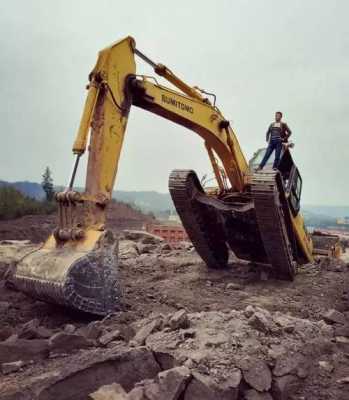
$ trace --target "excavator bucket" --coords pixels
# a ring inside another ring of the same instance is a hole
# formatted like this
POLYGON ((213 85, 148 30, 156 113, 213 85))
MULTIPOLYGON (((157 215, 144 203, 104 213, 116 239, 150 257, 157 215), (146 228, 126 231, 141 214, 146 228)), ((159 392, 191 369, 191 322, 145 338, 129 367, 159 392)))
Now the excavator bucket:
POLYGON ((118 280, 117 267, 117 256, 118 246, 111 231, 100 232, 91 230, 86 232, 84 239, 76 242, 67 242, 60 245, 52 235, 42 247, 24 257, 15 267, 10 280, 15 287, 33 297, 44 301, 58 304, 97 315, 106 315, 120 308, 121 293, 118 280))
POLYGON ((338 235, 328 234, 327 233, 315 230, 312 234, 313 247, 313 251, 314 255, 322 256, 326 256, 330 257, 339 258, 341 254, 341 250, 340 239, 338 235))

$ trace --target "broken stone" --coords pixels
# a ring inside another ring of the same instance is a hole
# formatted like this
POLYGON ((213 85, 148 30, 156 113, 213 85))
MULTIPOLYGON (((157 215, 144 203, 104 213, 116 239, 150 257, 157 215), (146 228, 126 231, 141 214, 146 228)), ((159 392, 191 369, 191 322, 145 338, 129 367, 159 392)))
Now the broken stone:
POLYGON ((267 314, 257 311, 248 319, 248 324, 257 330, 266 333, 271 330, 271 320, 265 315, 267 314))
POLYGON ((100 321, 92 321, 92 322, 88 324, 88 325, 78 329, 75 334, 82 335, 87 339, 92 340, 96 340, 101 336, 102 332, 102 325, 100 321))
POLYGON ((175 358, 170 354, 166 352, 157 351, 153 351, 154 358, 155 358, 157 362, 160 366, 162 370, 166 370, 171 369, 177 366, 179 366, 175 358))
POLYGON ((23 339, 16 339, 12 341, 8 341, 0 343, 0 363, 6 363, 14 361, 25 360, 37 360, 42 359, 47 357, 49 353, 49 345, 47 340, 41 339, 35 339, 31 340, 23 339))
POLYGON ((49 342, 50 350, 56 352, 54 353, 61 352, 68 352, 75 349, 86 348, 93 346, 93 342, 87 339, 81 335, 71 334, 60 332, 50 337, 49 342))
POLYGON ((226 285, 226 289, 231 290, 243 290, 243 286, 239 284, 235 283, 229 283, 226 285))
POLYGON ((114 383, 109 385, 105 385, 101 387, 96 391, 94 393, 90 394, 90 397, 94 400, 126 400, 127 398, 127 394, 124 390, 121 385, 117 383, 114 383))
POLYGON ((147 400, 144 394, 144 388, 142 387, 137 387, 137 386, 131 390, 128 394, 127 396, 127 400, 147 400))
POLYGON ((181 328, 183 329, 188 328, 189 324, 189 321, 187 313, 184 309, 180 309, 182 310, 179 310, 173 314, 169 321, 169 325, 172 330, 180 329, 181 328))
POLYGON ((11 362, 7 363, 2 363, 1 366, 1 370, 4 375, 5 375, 16 372, 22 368, 25 364, 24 362, 20 360, 20 361, 11 362))
POLYGON ((33 338, 42 339, 47 339, 51 337, 53 333, 52 330, 49 329, 43 326, 40 326, 36 328, 35 333, 35 337, 33 338))
POLYGON ((187 330, 183 330, 181 333, 182 338, 185 340, 190 338, 194 338, 196 336, 196 332, 195 329, 185 329, 187 330))
POLYGON ((156 250, 158 246, 155 244, 146 244, 138 243, 137 246, 139 254, 148 254, 156 250))
POLYGON ((32 339, 36 337, 36 330, 38 327, 40 323, 38 319, 36 318, 35 318, 24 324, 23 325, 18 333, 18 337, 21 339, 32 339))
POLYGON ((253 388, 260 392, 267 391, 271 388, 272 376, 271 372, 268 366, 264 361, 260 360, 248 360, 243 367, 243 376, 246 382, 253 388))
POLYGON ((160 387, 158 383, 153 380, 147 380, 149 381, 143 383, 144 385, 143 389, 145 398, 148 400, 162 400, 160 387))
POLYGON ((333 372, 334 368, 334 366, 328 362, 326 361, 319 361, 318 363, 320 368, 324 370, 329 373, 333 372))
POLYGON ((159 385, 161 395, 161 399, 172 400, 178 400, 191 376, 189 369, 183 366, 179 366, 169 370, 164 371, 158 374, 157 380, 159 385))
MULTIPOLYGON (((191 381, 190 381, 184 394, 184 400, 217 400, 215 399, 224 400, 237 400, 238 396, 239 388, 239 383, 236 387, 231 384, 217 384, 211 377, 203 375, 194 371, 192 374, 193 376, 191 381)), ((241 380, 241 373, 240 378, 241 380)))
POLYGON ((335 335, 338 336, 344 336, 349 337, 349 325, 347 322, 345 325, 337 324, 334 326, 335 330, 335 335))
POLYGON ((18 334, 14 334, 16 333, 13 334, 6 339, 5 342, 8 343, 12 342, 12 343, 18 340, 18 334))
POLYGON ((275 378, 273 381, 272 390, 271 389, 272 395, 274 400, 288 400, 296 391, 300 385, 300 379, 293 375, 286 375, 284 376, 275 378))
POLYGON ((0 385, 0 398, 9 400, 26 399, 45 399, 49 400, 56 399, 87 399, 90 394, 98 390, 101 386, 111 384, 117 382, 128 392, 134 387, 136 383, 144 379, 151 379, 161 371, 153 356, 151 351, 144 348, 131 349, 133 350, 117 349, 102 352, 98 350, 84 353, 82 362, 74 363, 64 363, 39 375, 31 376, 24 380, 13 380, 5 385, 0 385))
POLYGON ((247 400, 273 400, 272 396, 268 393, 261 393, 253 389, 251 389, 244 392, 244 399, 247 400))
POLYGON ((98 341, 103 347, 115 339, 120 338, 120 330, 114 330, 110 332, 108 332, 106 333, 99 338, 98 341))
POLYGON ((340 384, 349 384, 349 376, 345 377, 344 377, 337 380, 336 382, 340 384))
POLYGON ((7 312, 11 305, 9 302, 5 301, 0 301, 0 313, 4 313, 7 312))
POLYGON ((344 336, 336 336, 336 342, 338 343, 345 344, 349 344, 349 338, 344 336))
POLYGON ((248 318, 249 318, 254 314, 255 310, 253 306, 249 305, 245 308, 244 313, 244 315, 248 318))
POLYGON ((346 319, 344 315, 338 311, 333 309, 331 309, 323 315, 323 319, 328 323, 331 324, 335 323, 344 324, 346 323, 346 319))
POLYGON ((204 339, 202 339, 202 344, 206 346, 207 347, 217 347, 223 345, 223 344, 228 342, 229 339, 227 335, 223 333, 218 333, 212 336, 208 336, 204 339))
POLYGON ((8 327, 4 327, 0 329, 0 341, 3 341, 9 338, 13 333, 13 332, 12 328, 8 327))
POLYGON ((161 249, 161 251, 167 252, 172 250, 171 246, 167 243, 163 243, 165 244, 162 244, 161 249))
POLYGON ((63 329, 65 333, 71 334, 75 332, 76 331, 76 327, 72 324, 67 324, 63 327, 65 328, 63 329))
POLYGON ((155 318, 155 319, 144 326, 138 331, 132 341, 134 344, 139 345, 144 345, 146 340, 148 336, 156 330, 161 327, 162 323, 162 319, 158 318, 155 318))
POLYGON ((287 333, 292 333, 295 329, 295 324, 293 321, 286 317, 282 315, 278 315, 273 317, 274 321, 278 326, 279 326, 287 333))
POLYGON ((298 370, 302 369, 301 373, 304 368, 301 368, 306 364, 306 360, 304 356, 298 353, 294 354, 287 353, 289 354, 284 354, 277 358, 275 366, 273 370, 274 375, 279 377, 290 374, 294 374, 297 375, 298 370))
POLYGON ((123 240, 119 242, 119 254, 118 252, 120 259, 122 259, 133 258, 138 257, 139 253, 138 251, 137 244, 134 242, 130 240, 123 240))
POLYGON ((159 244, 164 242, 164 239, 158 236, 149 233, 145 231, 129 230, 124 230, 123 233, 124 238, 128 240, 135 241, 140 241, 144 244, 159 244))

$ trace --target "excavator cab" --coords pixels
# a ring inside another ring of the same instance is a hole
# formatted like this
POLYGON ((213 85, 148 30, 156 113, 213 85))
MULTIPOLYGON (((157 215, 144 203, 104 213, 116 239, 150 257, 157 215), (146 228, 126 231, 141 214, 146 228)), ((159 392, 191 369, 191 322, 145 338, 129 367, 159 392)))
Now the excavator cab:
MULTIPOLYGON (((300 204, 302 188, 302 178, 298 169, 294 162, 290 152, 287 148, 283 148, 281 153, 279 167, 279 171, 283 179, 283 182, 286 194, 289 200, 289 204, 293 215, 295 216, 299 213, 300 209, 300 204)), ((256 151, 250 161, 249 166, 251 171, 258 167, 264 156, 267 149, 263 148, 256 151)), ((272 154, 263 170, 271 171, 274 159, 272 154)))

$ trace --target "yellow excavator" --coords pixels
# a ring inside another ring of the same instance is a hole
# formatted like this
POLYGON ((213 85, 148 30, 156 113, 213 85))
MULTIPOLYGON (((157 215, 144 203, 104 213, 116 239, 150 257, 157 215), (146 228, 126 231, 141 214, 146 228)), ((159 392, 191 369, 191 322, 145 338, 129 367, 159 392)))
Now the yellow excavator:
POLYGON ((59 209, 58 226, 41 248, 28 255, 17 264, 12 277, 13 284, 20 290, 39 299, 60 304, 97 315, 105 315, 121 308, 121 291, 117 270, 117 241, 105 227, 106 209, 111 199, 129 113, 133 105, 183 126, 196 133, 203 139, 217 184, 216 189, 204 190, 195 172, 191 170, 174 170, 169 177, 169 189, 175 206, 189 237, 198 253, 209 268, 225 268, 228 262, 229 248, 240 258, 266 267, 278 278, 292 280, 296 272, 297 265, 314 261, 312 240, 305 227, 300 211, 302 179, 288 149, 284 148, 278 172, 269 167, 258 173, 253 172, 265 150, 258 151, 249 163, 245 159, 234 131, 217 106, 215 95, 196 87, 189 86, 164 65, 155 63, 136 48, 135 39, 126 37, 99 52, 97 63, 89 76, 88 92, 79 128, 72 150, 76 158, 70 182, 66 190, 56 194, 59 209), (135 55, 149 64, 157 74, 171 83, 175 90, 159 84, 155 78, 136 74, 135 55), (81 193, 74 190, 74 181, 80 158, 88 148, 87 169, 85 191, 81 193))

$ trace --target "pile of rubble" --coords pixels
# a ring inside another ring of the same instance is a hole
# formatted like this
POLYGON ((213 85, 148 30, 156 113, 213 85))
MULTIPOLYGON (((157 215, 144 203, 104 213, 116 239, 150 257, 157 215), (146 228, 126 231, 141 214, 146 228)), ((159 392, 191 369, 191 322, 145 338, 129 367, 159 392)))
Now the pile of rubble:
MULTIPOLYGON (((5 400, 24 399, 87 399, 89 394, 95 400, 119 399, 140 400, 178 400, 210 399, 282 400, 290 398, 304 383, 305 378, 317 367, 331 373, 331 364, 321 359, 322 355, 337 346, 346 346, 349 352, 349 321, 345 315, 334 310, 329 311, 321 322, 313 322, 278 313, 273 313, 261 308, 249 306, 243 311, 228 310, 217 312, 188 313, 183 309, 168 315, 155 314, 133 324, 130 328, 134 334, 130 335, 117 325, 107 324, 108 319, 92 322, 77 329, 73 324, 66 324, 63 330, 51 330, 41 325, 38 318, 22 325, 16 332, 6 328, 0 329, 0 363, 3 376, 0 388, 0 397, 5 400)), ((349 377, 342 377, 338 384, 349 383, 349 377)))
MULTIPOLYGON (((61 308, 48 305, 7 289, 4 280, 14 263, 35 248, 30 242, 3 242, 0 248, 0 396, 1 400, 87 400, 229 400, 343 400, 349 398, 349 312, 322 307, 332 301, 313 304, 315 318, 294 316, 294 310, 307 305, 303 296, 298 292, 299 284, 272 282, 262 284, 260 289, 253 279, 249 285, 244 281, 236 282, 228 272, 219 271, 207 272, 191 245, 183 242, 178 249, 173 249, 160 238, 143 232, 124 231, 119 242, 120 269, 125 289, 125 300, 131 302, 131 309, 97 320, 72 314, 61 308), (200 299, 193 305, 191 287, 204 294, 221 295, 221 301, 210 308, 200 305, 200 299), (240 308, 232 306, 239 295, 249 304, 240 308), (284 285, 285 298, 274 294, 280 285, 284 285), (270 307, 266 301, 272 292, 275 304, 270 307), (141 311, 143 299, 149 299, 148 307, 141 311), (285 304, 290 298, 294 303, 285 312, 285 304), (180 293, 173 302, 173 291, 180 293), (189 288, 182 289, 182 280, 189 288), (225 277, 219 281, 218 274, 225 277), (133 285, 136 278, 140 284, 133 285)), ((337 261, 329 262, 324 260, 300 271, 301 281, 310 280, 315 294, 321 293, 328 277, 346 277, 348 266, 337 261)))

